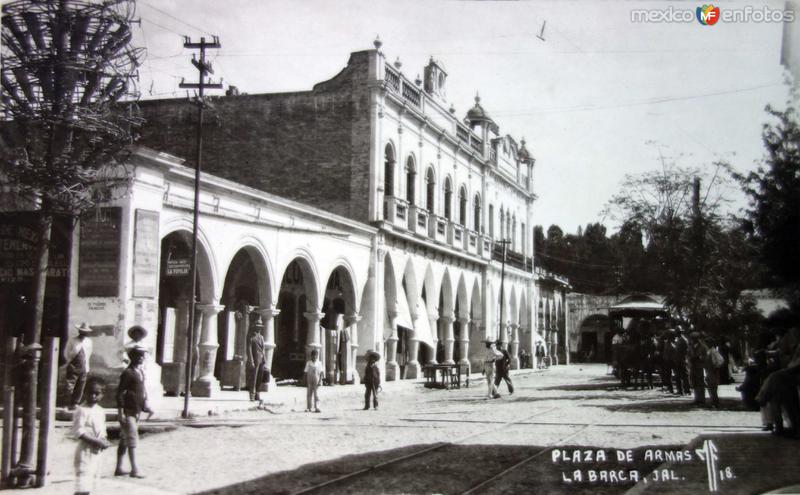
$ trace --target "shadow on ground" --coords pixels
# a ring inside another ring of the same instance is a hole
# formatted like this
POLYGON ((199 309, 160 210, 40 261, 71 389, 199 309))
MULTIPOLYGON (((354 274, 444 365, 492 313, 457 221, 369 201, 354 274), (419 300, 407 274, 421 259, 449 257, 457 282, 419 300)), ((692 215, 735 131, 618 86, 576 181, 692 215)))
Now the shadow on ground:
MULTIPOLYGON (((629 475, 634 470, 642 477, 660 463, 654 459, 645 460, 645 446, 631 451, 631 462, 620 461, 615 449, 604 449, 605 459, 597 463, 597 448, 585 446, 563 446, 558 448, 558 459, 554 461, 553 450, 539 446, 422 444, 395 449, 348 456, 324 462, 306 465, 295 470, 277 473, 201 493, 208 494, 289 494, 318 487, 313 493, 383 493, 388 494, 411 493, 462 493, 526 459, 530 460, 511 472, 478 490, 479 493, 615 494, 623 492, 634 485, 636 480, 629 475), (361 475, 339 482, 323 486, 319 485, 357 471, 364 471, 361 475), (600 472, 615 472, 613 479, 607 477, 605 482, 599 480, 600 472), (409 455, 405 460, 378 467, 382 463, 409 455), (585 457, 587 450, 593 453, 590 461, 585 457), (428 449, 427 453, 417 456, 410 455, 428 449), (580 479, 576 479, 575 470, 581 471, 580 479), (597 479, 590 481, 591 470, 597 479)), ((682 450, 683 446, 660 447, 659 449, 682 450)))
MULTIPOLYGON (((693 404, 691 400, 687 398, 683 399, 674 398, 676 399, 653 400, 643 401, 628 404, 618 405, 599 406, 613 411, 643 413, 664 412, 684 412, 702 409, 710 409, 710 406, 698 406, 693 404)), ((740 399, 724 398, 720 400, 719 411, 731 411, 742 412, 749 411, 740 399)))

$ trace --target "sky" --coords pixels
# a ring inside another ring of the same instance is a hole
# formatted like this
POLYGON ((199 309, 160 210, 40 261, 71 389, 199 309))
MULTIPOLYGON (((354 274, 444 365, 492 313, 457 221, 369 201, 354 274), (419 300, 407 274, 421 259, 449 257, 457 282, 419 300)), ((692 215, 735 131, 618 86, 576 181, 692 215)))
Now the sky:
MULTIPOLYGON (((448 73, 447 96, 461 118, 473 104, 476 93, 503 133, 525 141, 536 160, 534 223, 546 227, 555 223, 568 233, 587 223, 602 221, 613 231, 617 222, 599 215, 605 204, 619 189, 624 176, 661 169, 660 156, 681 166, 711 170, 715 161, 724 160, 740 171, 752 170, 763 156, 761 133, 767 103, 783 108, 787 98, 786 72, 780 64, 782 22, 727 22, 724 16, 714 25, 702 25, 695 17, 686 22, 634 22, 631 10, 645 10, 661 20, 677 11, 694 11, 702 2, 590 1, 485 1, 407 0, 403 1, 137 0, 137 12, 142 22, 134 43, 147 48, 147 56, 139 71, 142 98, 170 98, 187 94, 177 88, 182 77, 194 83, 198 75, 190 63, 191 51, 182 48, 184 34, 193 38, 219 36, 222 48, 208 52, 215 71, 214 78, 250 94, 310 90, 315 83, 331 78, 346 65, 350 52, 372 48, 377 35, 388 61, 401 60, 403 73, 413 81, 431 56, 442 62, 448 73)), ((720 11, 784 10, 784 2, 719 2, 720 11)), ((744 198, 733 189, 734 208, 745 205, 744 198)))

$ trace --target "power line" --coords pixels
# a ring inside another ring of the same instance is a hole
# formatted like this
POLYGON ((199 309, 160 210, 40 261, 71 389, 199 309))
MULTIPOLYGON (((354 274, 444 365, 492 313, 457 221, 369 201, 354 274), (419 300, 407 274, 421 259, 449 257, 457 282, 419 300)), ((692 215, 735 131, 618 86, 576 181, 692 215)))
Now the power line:
POLYGON ((209 35, 214 36, 212 33, 197 26, 187 22, 184 20, 171 14, 148 3, 140 0, 139 3, 144 5, 162 14, 167 16, 180 23, 197 30, 201 32, 209 35))
POLYGON ((602 106, 584 105, 580 106, 526 111, 522 112, 508 111, 492 111, 494 115, 506 117, 531 115, 553 113, 562 113, 611 109, 665 103, 676 101, 683 101, 753 91, 772 87, 783 86, 783 83, 773 83, 741 88, 700 94, 668 97, 656 97, 641 101, 606 105, 602 106))

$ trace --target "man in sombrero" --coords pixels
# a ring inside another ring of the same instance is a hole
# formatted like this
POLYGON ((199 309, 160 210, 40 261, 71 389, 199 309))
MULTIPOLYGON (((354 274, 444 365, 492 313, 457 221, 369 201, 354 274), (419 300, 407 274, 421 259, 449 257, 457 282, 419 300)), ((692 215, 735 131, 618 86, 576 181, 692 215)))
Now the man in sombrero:
POLYGON ((93 348, 92 341, 90 337, 92 330, 85 321, 80 324, 75 326, 78 332, 77 336, 70 339, 65 349, 64 354, 66 363, 65 378, 65 396, 69 402, 68 403, 69 409, 74 409, 81 401, 83 394, 87 376, 89 371, 89 364, 93 348))
POLYGON ((366 354, 367 362, 364 373, 363 382, 366 388, 365 393, 365 403, 364 410, 368 410, 370 403, 370 396, 372 397, 373 407, 376 411, 378 408, 378 401, 377 396, 380 385, 380 370, 378 367, 377 363, 380 359, 380 354, 372 350, 368 350, 366 354))

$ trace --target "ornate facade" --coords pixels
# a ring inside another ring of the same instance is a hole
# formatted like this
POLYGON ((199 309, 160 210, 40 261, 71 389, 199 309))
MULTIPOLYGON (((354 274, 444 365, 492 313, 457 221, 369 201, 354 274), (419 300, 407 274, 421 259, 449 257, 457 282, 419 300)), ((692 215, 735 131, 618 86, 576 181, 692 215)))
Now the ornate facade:
MULTIPOLYGON (((524 141, 503 133, 478 98, 462 120, 446 99, 448 76, 442 64, 432 59, 424 69, 424 80, 409 80, 398 63, 389 64, 377 41, 374 49, 352 53, 344 70, 306 92, 258 95, 236 95, 214 98, 212 116, 205 127, 198 265, 198 305, 194 393, 206 395, 221 385, 241 386, 246 333, 255 324, 266 338, 272 375, 277 380, 298 380, 309 350, 320 349, 331 383, 354 382, 367 349, 379 350, 388 380, 420 377, 424 364, 460 362, 480 371, 485 341, 498 340, 507 345, 517 368, 521 350, 532 356, 536 341, 545 341, 549 353, 563 364, 569 357, 565 303, 566 279, 533 268, 534 160, 524 141)), ((136 322, 152 328, 153 366, 162 376, 150 380, 172 392, 179 391, 185 357, 189 285, 186 262, 191 241, 193 165, 175 157, 194 157, 195 111, 185 100, 156 100, 141 103, 148 122, 132 165, 137 177, 128 195, 111 206, 120 210, 119 289, 115 296, 81 294, 80 235, 76 232, 70 322, 86 321, 108 329, 99 339, 97 358, 107 370, 117 367, 125 328, 136 322)))

